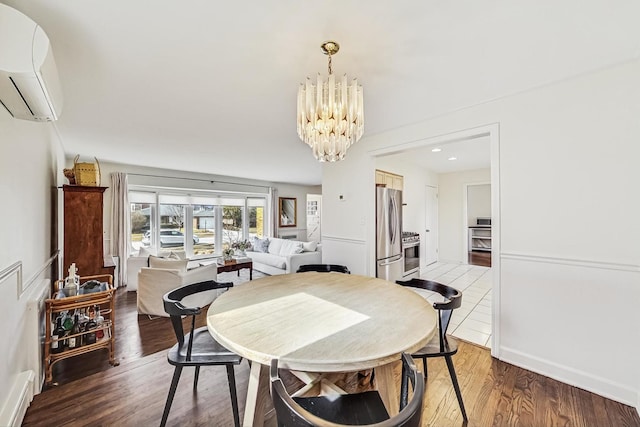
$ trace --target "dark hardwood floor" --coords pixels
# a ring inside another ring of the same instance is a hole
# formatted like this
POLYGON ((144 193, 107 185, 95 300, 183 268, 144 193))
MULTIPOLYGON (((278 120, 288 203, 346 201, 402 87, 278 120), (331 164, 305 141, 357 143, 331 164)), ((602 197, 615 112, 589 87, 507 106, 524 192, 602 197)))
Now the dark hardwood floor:
MULTIPOLYGON (((35 397, 24 419, 23 426, 155 426, 159 424, 173 370, 166 360, 166 351, 175 341, 169 319, 161 318, 151 320, 146 316, 138 316, 136 310, 136 293, 117 290, 117 355, 121 363, 116 368, 109 365, 106 350, 69 359, 58 364, 54 376, 59 385, 49 387, 35 397)), ((640 426, 640 417, 635 409, 545 377, 493 359, 488 350, 471 344, 462 343, 454 360, 469 418, 468 426, 596 426, 600 427, 640 426)), ((202 368, 197 394, 192 391, 193 369, 183 371, 167 426, 233 426, 225 367, 202 368)), ((423 416, 423 426, 464 426, 445 363, 438 359, 430 361, 423 416)), ((369 387, 369 378, 356 374, 343 374, 337 378, 337 383, 349 391, 362 390, 369 387)), ((248 364, 244 362, 236 368, 239 405, 242 417, 249 373, 248 364)), ((272 417, 268 425, 276 425, 272 417)), ((204 315, 198 321, 204 325, 204 315)))
POLYGON ((491 251, 469 251, 468 254, 468 263, 472 265, 482 266, 487 267, 491 267, 491 251))

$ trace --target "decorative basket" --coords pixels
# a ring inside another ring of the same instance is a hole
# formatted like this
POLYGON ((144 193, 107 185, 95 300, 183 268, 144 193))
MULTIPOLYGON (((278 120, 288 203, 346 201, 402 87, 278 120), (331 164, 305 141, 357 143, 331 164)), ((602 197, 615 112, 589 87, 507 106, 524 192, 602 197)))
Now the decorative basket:
POLYGON ((92 163, 78 162, 79 156, 78 154, 74 160, 74 166, 75 184, 83 186, 100 186, 100 168, 98 160, 94 157, 96 163, 92 163))

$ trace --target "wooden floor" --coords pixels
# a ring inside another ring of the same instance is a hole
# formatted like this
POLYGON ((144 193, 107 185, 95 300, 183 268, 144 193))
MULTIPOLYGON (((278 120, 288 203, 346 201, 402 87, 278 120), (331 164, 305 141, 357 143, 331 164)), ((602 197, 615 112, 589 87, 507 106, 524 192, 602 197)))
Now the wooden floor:
POLYGON ((468 263, 472 265, 482 266, 487 267, 491 267, 491 251, 469 251, 468 254, 468 263))
MULTIPOLYGON (((155 426, 159 424, 173 370, 166 360, 166 351, 175 341, 168 318, 151 319, 136 314, 135 293, 117 290, 117 352, 121 365, 113 368, 109 365, 106 351, 76 357, 60 363, 53 377, 60 385, 50 387, 35 397, 26 414, 23 426, 155 426)), ((454 361, 469 417, 468 426, 594 426, 602 427, 640 426, 640 418, 635 409, 491 358, 488 350, 471 344, 462 343, 454 361)), ((187 368, 182 374, 167 426, 232 426, 230 400, 224 367, 202 368, 197 394, 192 391, 193 371, 187 368)), ((440 360, 430 360, 422 425, 440 427, 464 425, 445 364, 440 360)), ((247 391, 248 364, 244 362, 236 368, 236 375, 241 418, 247 391)), ((338 383, 349 391, 369 388, 369 379, 353 374, 340 376, 338 383)), ((276 425, 272 418, 269 425, 276 425)))

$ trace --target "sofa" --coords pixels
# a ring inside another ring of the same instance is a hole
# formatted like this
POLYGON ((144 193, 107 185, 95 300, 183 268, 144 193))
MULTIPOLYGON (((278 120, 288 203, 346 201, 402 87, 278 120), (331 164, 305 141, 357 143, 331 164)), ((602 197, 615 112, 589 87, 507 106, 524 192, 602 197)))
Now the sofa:
POLYGON ((257 238, 252 241, 252 248, 246 251, 246 256, 251 258, 253 263, 253 269, 267 274, 272 275, 295 273, 301 265, 310 264, 317 264, 322 262, 321 245, 316 242, 303 242, 294 240, 277 238, 257 238))
MULTIPOLYGON (((214 264, 187 269, 188 260, 179 260, 149 256, 149 267, 142 267, 138 273, 137 290, 137 304, 138 314, 169 317, 164 310, 163 295, 168 292, 183 286, 200 282, 217 279, 217 265, 214 264)), ((212 302, 218 294, 218 290, 214 290, 187 297, 194 299, 189 301, 186 297, 183 302, 189 306, 203 307, 212 302)))

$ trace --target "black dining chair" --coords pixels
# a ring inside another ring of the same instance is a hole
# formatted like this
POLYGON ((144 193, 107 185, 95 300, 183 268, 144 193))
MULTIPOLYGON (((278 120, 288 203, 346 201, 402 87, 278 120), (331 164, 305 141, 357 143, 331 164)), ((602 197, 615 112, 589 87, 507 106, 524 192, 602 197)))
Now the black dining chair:
POLYGON ((225 365, 226 367, 235 427, 240 427, 234 367, 242 361, 241 357, 225 348, 213 338, 206 327, 195 328, 195 316, 201 313, 201 307, 210 304, 215 297, 214 293, 219 289, 232 287, 233 283, 219 283, 213 280, 184 286, 167 293, 163 297, 164 309, 170 316, 177 342, 168 352, 168 362, 175 367, 174 373, 162 416, 161 427, 165 426, 183 367, 195 367, 193 390, 197 392, 197 385, 201 366, 225 365), (185 335, 183 329, 183 316, 190 316, 190 331, 185 335))
POLYGON ((310 272, 335 272, 347 274, 351 274, 349 270, 346 266, 342 265, 330 264, 309 264, 305 265, 301 265, 295 273, 310 272))
POLYGON ((403 365, 402 376, 403 390, 399 413, 390 417, 380 396, 377 391, 368 391, 359 393, 334 396, 292 397, 288 394, 281 379, 278 375, 278 360, 272 359, 270 370, 270 389, 279 427, 330 427, 357 426, 394 427, 420 427, 424 389, 424 381, 422 373, 418 372, 411 356, 403 353, 402 358, 403 365), (413 395, 408 403, 408 383, 412 383, 413 395))
POLYGON ((447 365, 464 421, 468 420, 454 366, 452 356, 458 352, 458 343, 456 339, 446 335, 451 318, 453 310, 460 307, 462 302, 462 294, 459 290, 437 282, 415 278, 407 281, 396 281, 396 283, 403 286, 427 290, 438 293, 445 298, 445 302, 434 302, 433 306, 439 313, 438 334, 433 338, 422 348, 413 353, 412 357, 422 359, 425 379, 428 379, 427 359, 435 357, 444 357, 447 365))

